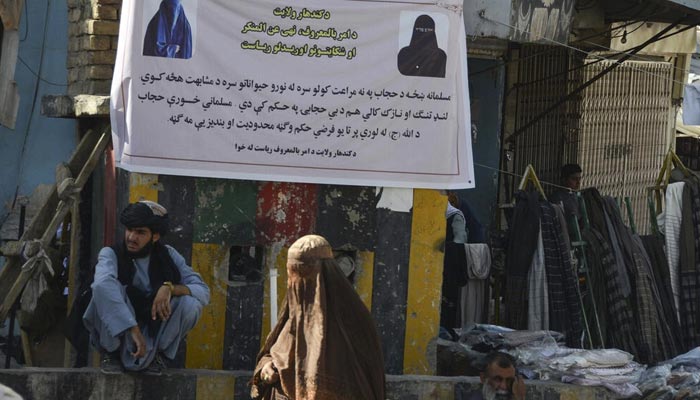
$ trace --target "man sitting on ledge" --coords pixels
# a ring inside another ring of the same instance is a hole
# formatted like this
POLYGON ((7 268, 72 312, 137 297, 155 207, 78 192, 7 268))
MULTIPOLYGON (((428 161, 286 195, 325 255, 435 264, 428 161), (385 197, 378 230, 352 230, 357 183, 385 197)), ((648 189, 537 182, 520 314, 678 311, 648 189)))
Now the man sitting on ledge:
POLYGON ((102 353, 101 369, 105 373, 120 373, 122 369, 137 371, 146 369, 151 373, 158 374, 167 366, 164 358, 172 360, 175 356, 180 342, 195 325, 201 313, 202 307, 208 304, 210 296, 209 288, 176 250, 161 243, 160 239, 168 230, 168 211, 158 203, 147 201, 129 204, 122 212, 119 220, 126 228, 124 241, 116 246, 103 248, 99 253, 92 290, 92 298, 83 317, 84 324, 90 334, 91 343, 102 353))
POLYGON ((467 400, 524 400, 526 391, 524 380, 516 374, 515 363, 513 357, 508 354, 501 352, 495 351, 490 353, 485 357, 484 364, 484 370, 480 373, 480 378, 482 385, 482 390, 473 392, 467 396, 467 400))

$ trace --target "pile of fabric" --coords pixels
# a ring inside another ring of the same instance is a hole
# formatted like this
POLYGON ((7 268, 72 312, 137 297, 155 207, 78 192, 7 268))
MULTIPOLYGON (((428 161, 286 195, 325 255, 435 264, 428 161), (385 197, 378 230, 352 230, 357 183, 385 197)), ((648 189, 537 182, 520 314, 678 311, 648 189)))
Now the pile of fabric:
POLYGON ((637 385, 640 390, 643 394, 645 399, 695 399, 700 398, 700 346, 684 354, 676 357, 670 360, 663 362, 656 366, 648 369, 641 375, 637 385))
POLYGON ((700 347, 649 368, 634 361, 630 353, 616 349, 606 349, 588 350, 569 348, 563 344, 564 337, 561 333, 550 331, 518 331, 494 325, 476 325, 462 332, 458 343, 452 342, 452 353, 459 346, 462 362, 469 364, 465 369, 476 374, 482 366, 480 364, 482 358, 491 351, 498 350, 511 354, 517 359, 517 371, 529 379, 557 381, 577 385, 605 387, 622 398, 665 399, 685 399, 700 398, 700 347))
POLYGON ((579 385, 605 387, 622 397, 638 396, 642 394, 636 385, 646 367, 633 361, 633 356, 626 352, 615 349, 585 350, 566 347, 562 343, 564 337, 561 333, 552 331, 516 331, 493 325, 477 325, 461 334, 460 343, 468 351, 477 351, 483 354, 496 350, 507 352, 517 359, 518 372, 530 379, 543 380, 552 380, 579 385))

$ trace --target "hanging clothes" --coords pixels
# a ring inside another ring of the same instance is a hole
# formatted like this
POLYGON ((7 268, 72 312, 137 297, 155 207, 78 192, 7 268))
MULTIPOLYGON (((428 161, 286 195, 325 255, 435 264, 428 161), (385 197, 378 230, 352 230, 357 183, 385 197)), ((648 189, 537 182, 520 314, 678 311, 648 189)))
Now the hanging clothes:
POLYGON ((621 349, 633 354, 637 354, 635 339, 637 330, 628 297, 624 295, 619 285, 621 280, 617 277, 619 270, 615 265, 615 259, 609 244, 601 232, 592 227, 583 233, 583 238, 588 244, 586 251, 588 263, 596 295, 598 300, 604 299, 605 301, 598 301, 598 307, 599 317, 603 322, 606 347, 621 349), (603 291, 604 297, 599 293, 603 291))
POLYGON ((644 247, 649 258, 658 294, 659 302, 662 308, 661 314, 665 317, 668 328, 668 332, 666 335, 674 347, 669 351, 671 354, 668 358, 678 353, 681 348, 681 338, 679 321, 677 317, 678 313, 673 300, 673 296, 670 283, 670 272, 668 267, 666 255, 664 253, 664 239, 655 235, 641 236, 644 247))
POLYGON ((679 278, 680 282, 680 302, 679 309, 681 329, 686 350, 696 347, 700 342, 700 235, 700 186, 696 178, 685 179, 685 187, 689 190, 690 198, 685 200, 681 234, 679 240, 681 239, 681 254, 683 254, 683 262, 680 266, 679 278), (694 247, 694 258, 688 255, 691 247, 694 247))
POLYGON ((534 254, 528 277, 528 330, 532 331, 547 330, 549 326, 549 302, 547 280, 544 258, 544 248, 541 230, 538 235, 537 249, 534 254))
POLYGON ((654 302, 647 274, 642 265, 642 256, 633 242, 631 232, 623 221, 617 204, 612 197, 606 196, 604 200, 607 215, 611 230, 617 238, 618 244, 633 291, 630 298, 637 325, 639 329, 636 337, 637 341, 638 359, 642 362, 646 363, 656 359, 655 348, 658 322, 654 310, 654 302))
POLYGON ((640 236, 636 234, 632 236, 633 243, 639 256, 640 262, 638 265, 638 281, 637 286, 644 285, 648 285, 648 295, 650 299, 652 307, 651 311, 652 317, 656 324, 656 333, 653 338, 655 342, 652 342, 650 359, 649 362, 655 362, 667 359, 676 355, 680 348, 671 330, 671 321, 675 320, 675 314, 666 315, 665 310, 660 293, 652 264, 652 260, 645 248, 642 240, 640 236))
POLYGON ((460 295, 461 327, 473 323, 482 323, 487 322, 487 287, 491 266, 491 256, 489 247, 485 244, 472 244, 468 243, 464 245, 466 256, 468 277, 468 281, 460 290, 460 295))
POLYGON ((567 345, 578 348, 582 331, 580 300, 578 296, 578 279, 571 262, 570 245, 565 238, 564 228, 554 205, 541 199, 538 192, 519 192, 516 196, 516 204, 509 233, 506 266, 506 319, 510 327, 517 329, 546 329, 565 333, 567 345))
POLYGON ((460 327, 459 323, 460 311, 460 288, 468 283, 467 260, 464 245, 466 242, 466 233, 465 220, 461 211, 453 206, 448 201, 446 212, 446 217, 447 221, 446 228, 445 251, 443 266, 443 274, 441 308, 440 326, 447 328, 455 328, 460 327))
POLYGON ((487 243, 487 236, 483 225, 476 216, 476 214, 467 201, 460 199, 459 210, 463 213, 465 220, 468 234, 467 237, 467 243, 487 243))
POLYGON ((505 288, 504 298, 505 306, 505 312, 504 321, 507 326, 514 329, 527 329, 528 323, 528 289, 527 280, 533 257, 537 247, 538 233, 540 229, 540 219, 541 213, 539 205, 539 193, 518 191, 515 196, 516 202, 509 229, 509 236, 506 249, 505 288))
POLYGON ((576 274, 572 267, 568 246, 564 242, 563 230, 553 205, 547 202, 540 202, 541 214, 541 228, 543 243, 545 267, 547 278, 547 289, 549 301, 549 316, 550 320, 549 329, 561 332, 566 335, 566 342, 569 347, 579 347, 579 339, 583 330, 581 320, 581 313, 578 296, 578 282, 576 274))
POLYGON ((606 212, 605 201, 596 188, 588 188, 581 192, 587 207, 591 227, 601 234, 610 249, 615 261, 612 266, 618 270, 615 276, 617 286, 624 298, 628 298, 631 294, 631 284, 625 267, 627 263, 625 259, 616 234, 609 217, 606 212))
POLYGON ((683 204, 684 182, 670 183, 666 189, 665 198, 665 211, 663 214, 663 225, 660 225, 665 237, 666 251, 667 260, 670 273, 670 278, 673 295, 673 301, 677 310, 679 307, 680 298, 679 279, 680 257, 679 241, 680 239, 683 204))
POLYGON ((695 82, 684 85, 684 90, 682 107, 683 111, 682 117, 684 125, 700 125, 700 82, 695 82))

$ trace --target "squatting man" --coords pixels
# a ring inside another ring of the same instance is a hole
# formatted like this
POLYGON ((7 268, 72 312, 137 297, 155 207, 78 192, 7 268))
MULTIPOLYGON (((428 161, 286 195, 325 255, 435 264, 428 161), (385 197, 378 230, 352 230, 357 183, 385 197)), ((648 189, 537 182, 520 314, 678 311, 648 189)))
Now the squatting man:
POLYGON ((195 325, 200 316, 202 308, 209 303, 210 295, 209 288, 187 263, 182 255, 170 246, 162 244, 161 239, 168 231, 168 214, 166 209, 157 203, 146 200, 128 205, 120 214, 120 221, 126 228, 123 242, 116 246, 102 248, 99 254, 92 286, 92 298, 83 317, 83 322, 90 334, 91 344, 101 352, 101 368, 104 373, 118 373, 124 370, 136 371, 145 370, 150 373, 159 374, 167 365, 167 360, 174 359, 180 342, 195 325))

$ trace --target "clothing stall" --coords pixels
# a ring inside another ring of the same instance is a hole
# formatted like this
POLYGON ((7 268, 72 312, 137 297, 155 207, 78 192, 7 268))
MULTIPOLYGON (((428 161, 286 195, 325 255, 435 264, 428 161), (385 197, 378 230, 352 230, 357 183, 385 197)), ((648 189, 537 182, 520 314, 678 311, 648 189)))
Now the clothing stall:
MULTIPOLYGON (((683 166, 671 151, 656 183, 660 196, 657 206, 650 201, 655 223, 651 235, 639 235, 630 214, 629 204, 609 196, 602 196, 595 187, 582 190, 577 196, 581 212, 576 216, 567 216, 559 205, 549 203, 539 184, 521 185, 508 224, 503 293, 505 311, 500 323, 513 329, 532 330, 550 330, 563 333, 568 347, 603 348, 616 348, 632 353, 639 362, 652 363, 669 359, 700 344, 700 211, 700 180, 683 166), (675 164, 679 177, 672 177, 670 172, 675 164), (628 222, 624 221, 623 213, 626 204, 628 211, 628 222)), ((528 170, 525 175, 536 175, 528 170)))

